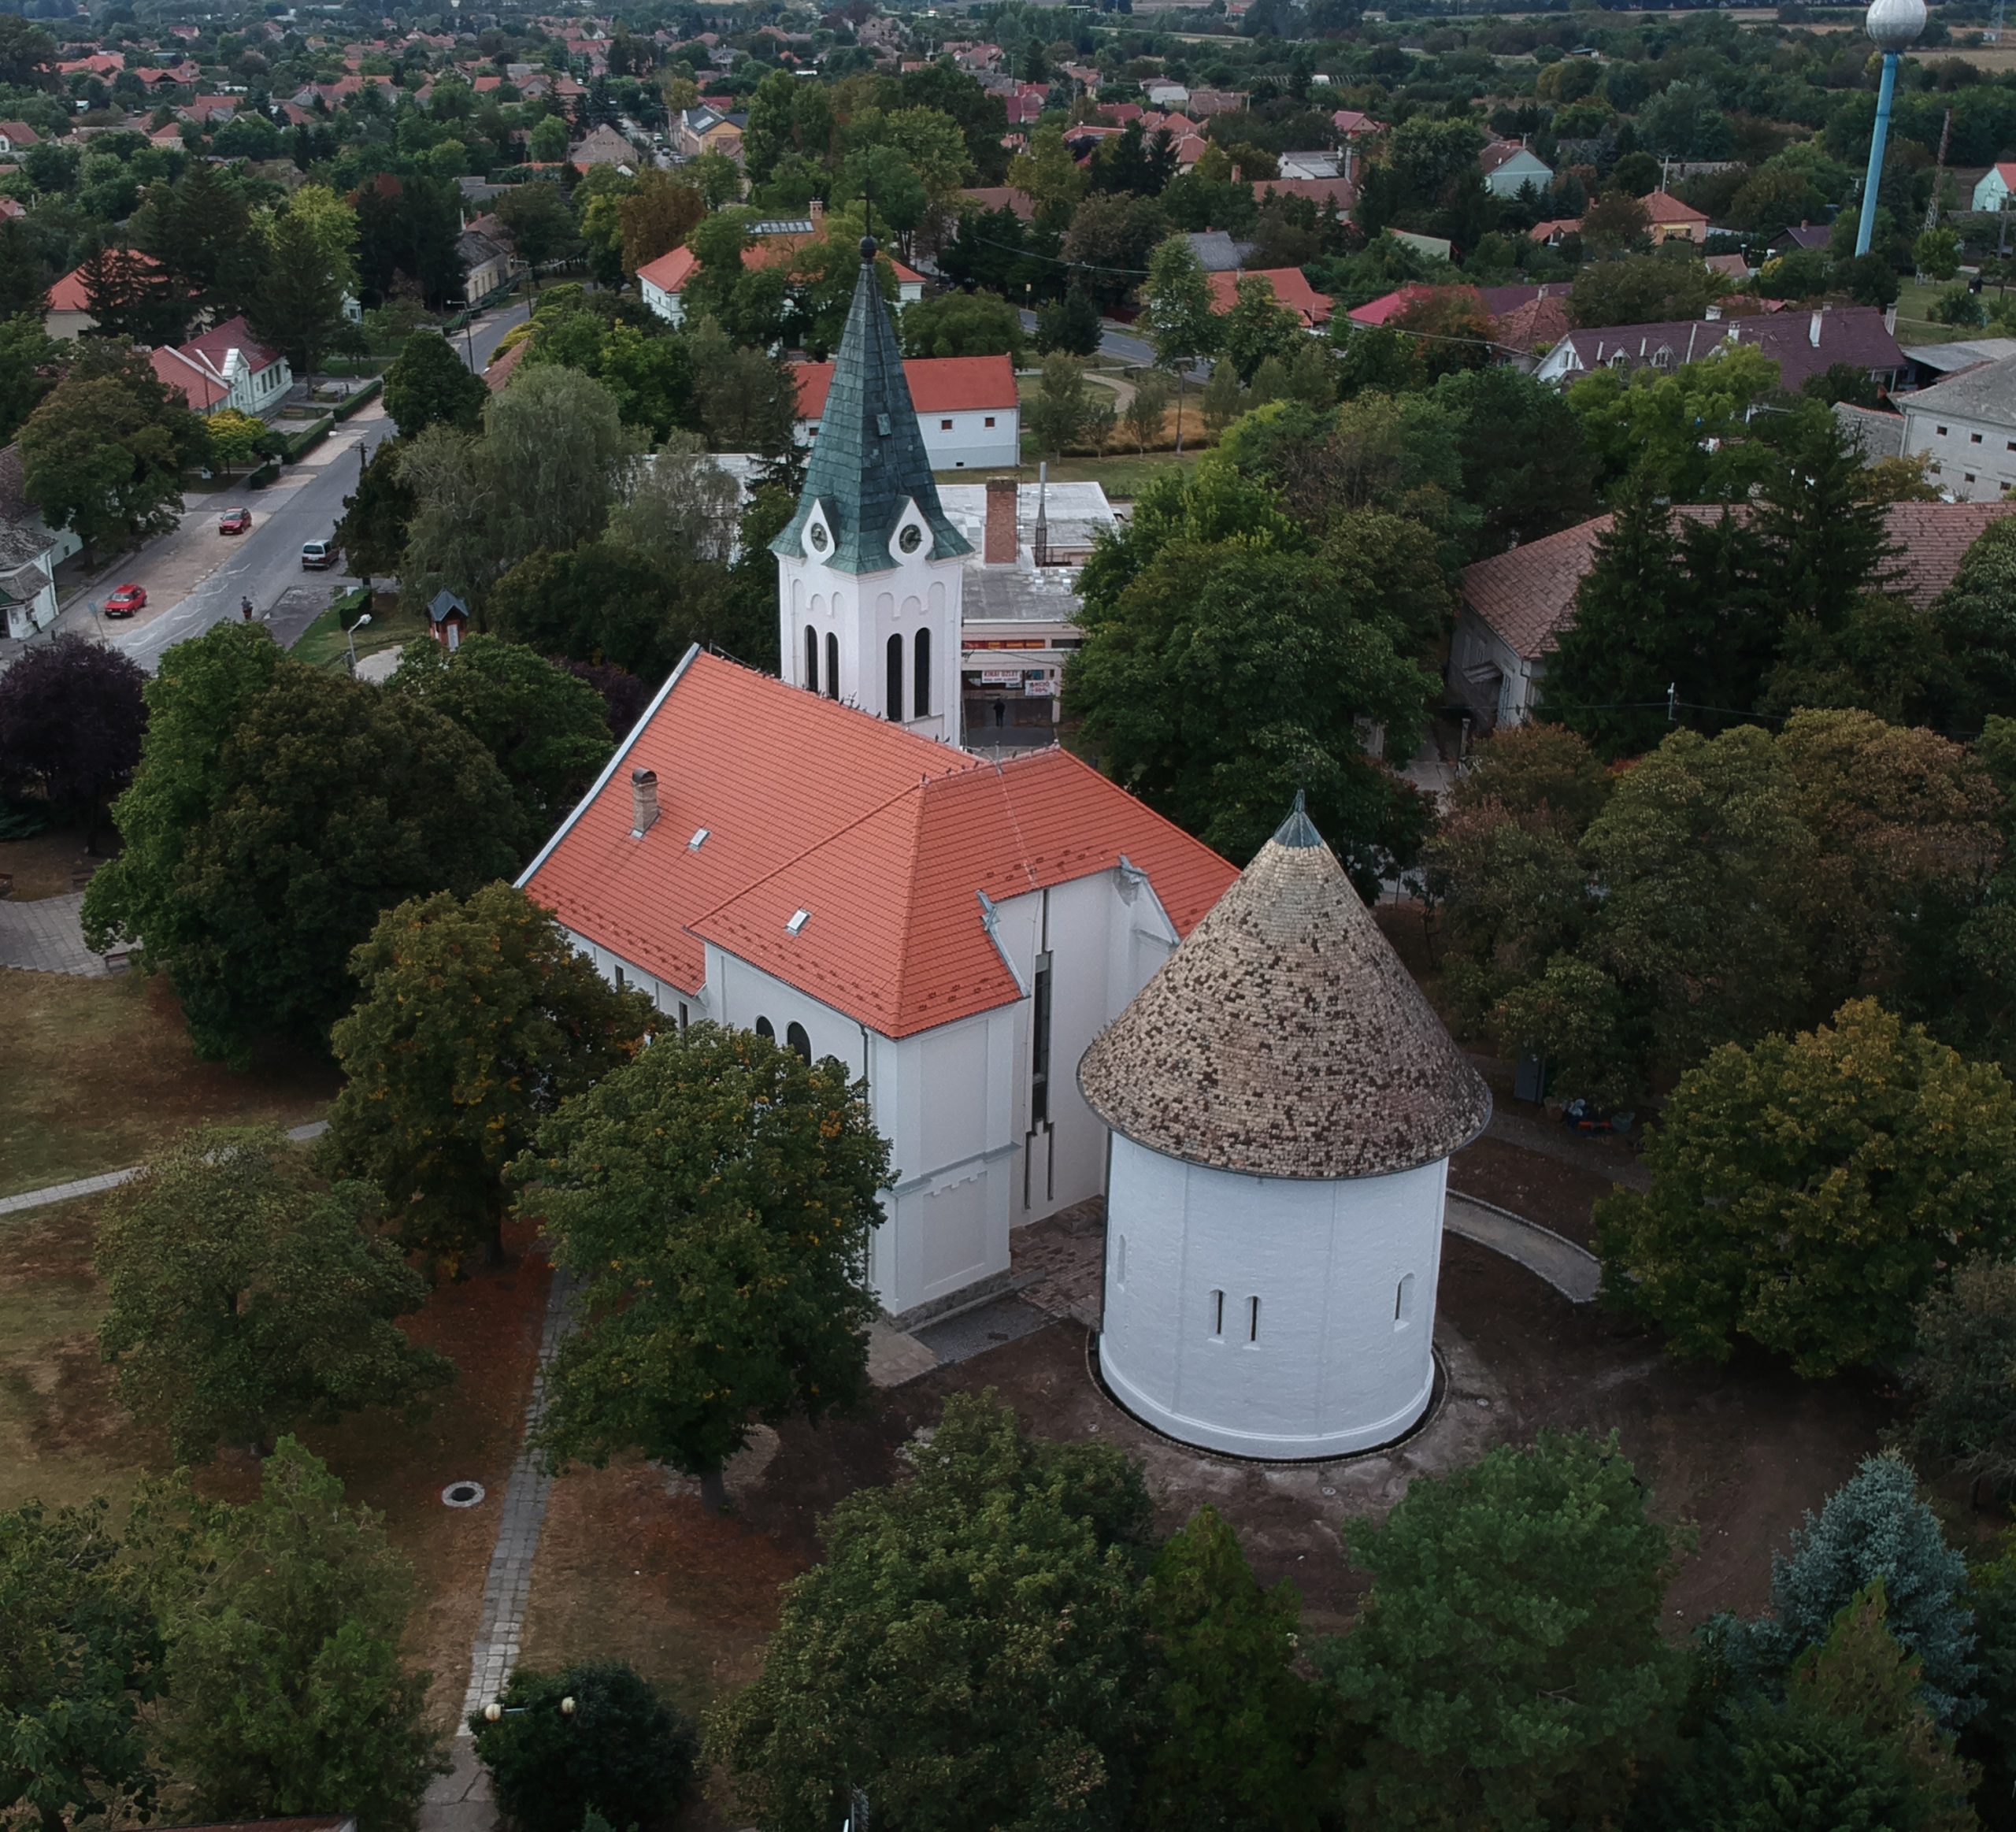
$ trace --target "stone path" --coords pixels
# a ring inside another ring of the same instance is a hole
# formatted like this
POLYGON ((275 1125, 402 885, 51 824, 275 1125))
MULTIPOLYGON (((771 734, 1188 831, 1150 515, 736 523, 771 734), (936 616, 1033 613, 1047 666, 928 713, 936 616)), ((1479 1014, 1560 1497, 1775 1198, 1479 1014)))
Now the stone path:
POLYGON ((521 1452, 510 1474, 502 1507, 498 1532, 485 1585, 481 1619, 472 1650, 471 1672, 458 1736, 467 1736, 467 1716, 499 1695, 517 1661, 534 1563, 553 1481, 532 1445, 545 1407, 547 1372, 559 1344, 571 1328, 574 1281, 557 1268, 553 1275, 521 1452))
POLYGON ((63 896, 20 902, 0 901, 0 966, 101 977, 114 970, 103 957, 90 951, 83 944, 80 914, 84 893, 78 892, 63 896))
POLYGON ((1594 1301, 1601 1286, 1602 1262, 1583 1248, 1536 1222, 1508 1211, 1451 1191, 1446 1198, 1444 1229, 1509 1258, 1534 1273, 1577 1304, 1594 1301))
POLYGON ((1634 1190, 1647 1192, 1651 1186, 1650 1170, 1618 1140, 1604 1137, 1584 1137, 1557 1122, 1547 1121, 1529 1110, 1523 1112, 1507 1111, 1501 1106, 1495 1107, 1487 1129, 1487 1135, 1608 1179, 1634 1190))
MULTIPOLYGON (((138 1176, 142 1166, 132 1166, 0 1198, 0 1216, 39 1207, 113 1189, 138 1176)), ((320 1137, 328 1129, 327 1121, 316 1121, 289 1129, 287 1137, 297 1142, 306 1142, 320 1137)))

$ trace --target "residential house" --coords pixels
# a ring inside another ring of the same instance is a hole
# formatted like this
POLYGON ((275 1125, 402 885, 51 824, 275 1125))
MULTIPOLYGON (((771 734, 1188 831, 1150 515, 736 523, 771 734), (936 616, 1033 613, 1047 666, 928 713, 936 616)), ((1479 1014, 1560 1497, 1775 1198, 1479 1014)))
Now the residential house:
POLYGON ((1506 198, 1515 198, 1529 186, 1536 194, 1545 192, 1553 184, 1555 171, 1521 143, 1498 140, 1487 144, 1479 158, 1485 186, 1494 196, 1506 198))
POLYGON ((979 210, 990 213, 1003 209, 1010 210, 1022 223, 1032 222, 1037 212, 1035 198, 1015 187, 1004 185, 996 187, 966 187, 958 194, 963 203, 969 202, 979 210))
POLYGON ((699 107, 680 111, 673 117, 670 136, 673 151, 681 158, 691 158, 707 151, 722 152, 740 162, 743 132, 747 124, 747 113, 723 112, 703 104, 699 107))
POLYGON ((1267 281, 1277 302, 1296 313, 1306 330, 1315 331, 1328 324, 1332 314, 1332 300, 1314 290, 1300 268, 1211 272, 1208 276, 1213 297, 1213 312, 1221 314, 1230 311, 1236 303, 1238 283, 1250 278, 1267 281))
POLYGON ((0 121, 0 154, 13 158, 39 143, 40 136, 26 124, 17 121, 0 121))
POLYGON ((257 418, 277 408, 294 381, 287 358, 264 347, 253 338, 244 318, 239 315, 173 349, 158 348, 149 353, 155 373, 168 388, 183 395, 191 410, 203 416, 228 408, 257 418))
POLYGON ((633 173, 644 161, 636 149, 615 128, 606 125, 596 127, 569 152, 569 164, 584 171, 595 166, 610 166, 625 174, 633 173))
POLYGON ((458 239, 457 248, 465 267, 464 295, 465 305, 472 307, 510 286, 525 269, 525 265, 517 258, 509 231, 494 213, 469 218, 458 239))
POLYGON ((2016 193, 2016 161, 2000 161, 1992 166, 1973 186, 1971 209, 1977 212, 1999 212, 2009 207, 2012 193, 2016 193))
MULTIPOLYGON (((791 262, 800 248, 823 235, 823 206, 815 200, 806 218, 754 223, 749 227, 752 240, 741 253, 744 266, 750 269, 791 262)), ((683 291, 699 263, 690 248, 681 247, 639 268, 637 276, 643 303, 675 326, 684 321, 683 291)), ((902 262, 891 260, 899 287, 898 311, 922 299, 924 276, 902 262)))
POLYGON ((1881 391, 1892 391, 1909 379, 1910 362, 1896 343, 1886 316, 1871 307, 1851 306, 1732 318, 1714 318, 1572 331, 1553 347, 1536 372, 1540 380, 1562 385, 1599 367, 1667 370, 1708 356, 1725 343, 1757 347, 1778 365, 1781 387, 1796 394, 1809 378, 1839 363, 1861 370, 1881 391))
POLYGON ((1319 214, 1332 207, 1339 217, 1347 218, 1357 202, 1358 190, 1354 180, 1347 176, 1325 178, 1277 178, 1249 181, 1256 203, 1262 204, 1273 195, 1304 198, 1317 205, 1319 214))
POLYGON ((1907 347, 1904 353, 1912 365, 1912 383, 1921 388, 1930 386, 1966 370, 2016 354, 2016 338, 1984 336, 1952 342, 1907 347))
POLYGON ((1582 229, 1582 219, 1579 217, 1545 221, 1535 224, 1528 231, 1529 239, 1550 247, 1558 248, 1569 237, 1579 237, 1582 229))
POLYGON ((1825 253, 1831 245, 1832 228, 1825 224, 1815 224, 1803 221, 1799 224, 1786 228, 1770 239, 1766 247, 1767 257, 1775 258, 1797 250, 1825 253))
POLYGON ((1256 244, 1235 239, 1228 232, 1221 230, 1187 232, 1184 238, 1207 274, 1235 273, 1256 244))
POLYGON ((1929 479, 1962 502, 1998 503, 2016 482, 2016 354, 1961 372, 1933 386, 1898 398, 1904 423, 1902 451, 1926 458, 1929 479))
MULTIPOLYGON (((1606 514, 1473 563, 1464 569, 1447 674, 1449 688, 1485 730, 1525 721, 1540 698, 1549 658, 1573 621, 1577 592, 1595 561, 1598 542, 1614 522, 1606 514)), ((1928 608, 1953 580, 1968 547, 1985 528, 2016 505, 1993 503, 1897 503, 1884 510, 1888 535, 1899 554, 1886 588, 1922 610, 1928 608)), ((1676 506, 1675 516, 1703 521, 1743 508, 1691 505, 1676 506)))
MULTIPOLYGON (((913 359, 903 362, 904 373, 931 467, 935 471, 1018 467, 1020 462, 1019 399, 1012 361, 1006 354, 984 357, 913 359)), ((817 437, 836 366, 830 362, 798 364, 792 370, 799 391, 799 439, 809 447, 817 437)))
POLYGON ((18 445, 10 444, 0 451, 0 634, 21 641, 53 623, 59 610, 53 571, 60 561, 80 551, 82 544, 74 533, 52 534, 37 510, 26 500, 22 485, 22 462, 18 445))
POLYGON ((1703 213, 1663 191, 1655 191, 1639 200, 1647 210, 1651 241, 1657 247, 1670 241, 1683 240, 1699 245, 1706 242, 1709 229, 1709 218, 1703 213))

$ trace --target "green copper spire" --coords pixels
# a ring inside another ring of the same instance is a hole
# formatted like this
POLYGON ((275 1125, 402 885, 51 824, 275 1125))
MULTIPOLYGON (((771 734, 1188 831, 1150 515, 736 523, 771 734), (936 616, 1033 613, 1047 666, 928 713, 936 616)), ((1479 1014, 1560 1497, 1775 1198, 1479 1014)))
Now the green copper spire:
POLYGON ((930 558, 949 560, 972 550, 942 510, 874 264, 876 243, 864 237, 862 265, 797 513, 771 547, 781 558, 824 559, 838 570, 858 575, 891 570, 899 563, 890 546, 906 499, 915 502, 932 532, 930 558), (808 553, 802 532, 816 504, 835 538, 831 557, 808 553))

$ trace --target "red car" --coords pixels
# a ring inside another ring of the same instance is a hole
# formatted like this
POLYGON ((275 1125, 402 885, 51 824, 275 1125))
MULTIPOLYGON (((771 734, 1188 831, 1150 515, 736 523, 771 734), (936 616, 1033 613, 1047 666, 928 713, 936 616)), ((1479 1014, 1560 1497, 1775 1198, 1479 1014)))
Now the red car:
POLYGON ((253 523, 251 514, 248 509, 239 507, 224 511, 218 518, 218 532, 223 535, 234 535, 247 532, 253 523))
POLYGON ((127 584, 119 588, 109 595, 105 604, 106 614, 114 617, 129 617, 147 603, 147 593, 144 588, 135 584, 127 584))

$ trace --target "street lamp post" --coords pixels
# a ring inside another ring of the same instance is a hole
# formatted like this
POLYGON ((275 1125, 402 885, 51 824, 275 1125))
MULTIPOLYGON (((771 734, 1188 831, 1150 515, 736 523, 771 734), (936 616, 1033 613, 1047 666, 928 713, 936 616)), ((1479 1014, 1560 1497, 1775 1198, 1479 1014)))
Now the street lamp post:
POLYGON ((357 664, 354 647, 354 636, 356 630, 372 622, 372 614, 367 611, 360 616, 348 629, 348 660, 349 671, 354 678, 356 672, 357 664))
POLYGON ((1882 69, 1870 152, 1862 199, 1855 250, 1857 258, 1870 251, 1901 49, 1915 40, 1924 28, 1927 16, 1925 0, 1871 0, 1865 17, 1865 32, 1883 53, 1882 69))

